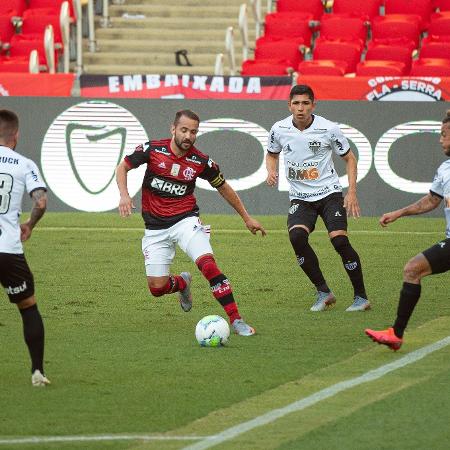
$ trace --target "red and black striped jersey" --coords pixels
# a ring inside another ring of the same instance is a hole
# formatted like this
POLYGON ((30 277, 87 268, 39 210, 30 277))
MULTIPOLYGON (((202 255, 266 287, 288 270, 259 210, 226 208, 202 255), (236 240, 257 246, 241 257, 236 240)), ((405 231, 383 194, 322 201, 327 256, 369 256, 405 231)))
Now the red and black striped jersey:
POLYGON ((130 168, 136 168, 143 164, 147 164, 142 186, 142 215, 147 229, 159 229, 168 228, 186 217, 199 215, 199 211, 194 194, 195 185, 197 177, 207 180, 214 188, 218 188, 224 184, 225 180, 217 164, 208 156, 193 147, 184 155, 179 157, 174 154, 170 147, 171 139, 149 141, 137 147, 133 153, 125 157, 125 161, 130 168))

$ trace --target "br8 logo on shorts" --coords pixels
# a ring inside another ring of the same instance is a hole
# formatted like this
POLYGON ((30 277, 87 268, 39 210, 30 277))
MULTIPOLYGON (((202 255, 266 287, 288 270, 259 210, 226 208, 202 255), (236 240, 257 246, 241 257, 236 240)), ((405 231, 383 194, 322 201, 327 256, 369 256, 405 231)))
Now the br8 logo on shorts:
POLYGON ((184 185, 163 180, 158 178, 154 178, 151 183, 151 187, 155 190, 162 192, 168 193, 173 195, 182 196, 186 193, 187 185, 184 185))

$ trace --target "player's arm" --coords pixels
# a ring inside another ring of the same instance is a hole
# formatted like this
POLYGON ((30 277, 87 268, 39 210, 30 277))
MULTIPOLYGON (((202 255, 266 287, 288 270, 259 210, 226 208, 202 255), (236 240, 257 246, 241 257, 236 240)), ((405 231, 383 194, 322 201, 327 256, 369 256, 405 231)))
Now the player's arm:
POLYGON ((30 194, 32 201, 32 207, 29 219, 27 221, 20 225, 21 231, 21 241, 25 241, 29 239, 31 235, 32 231, 35 226, 45 213, 47 206, 47 197, 46 190, 41 188, 33 190, 30 194))
POLYGON ((341 158, 345 161, 346 167, 346 171, 348 179, 348 188, 347 193, 344 198, 344 206, 349 216, 358 217, 360 216, 360 208, 356 193, 357 171, 357 160, 351 149, 341 158))
POLYGON ((267 184, 272 187, 276 185, 278 178, 279 155, 279 153, 276 153, 266 152, 266 159, 265 157, 267 173, 268 173, 266 180, 267 184))
POLYGON ((129 194, 127 184, 127 176, 128 172, 133 168, 124 160, 116 167, 116 180, 119 190, 120 195, 120 199, 118 208, 119 210, 119 214, 124 217, 131 215, 132 211, 135 207, 135 206, 129 194))
POLYGON ((420 199, 416 202, 405 207, 394 211, 383 214, 379 221, 380 225, 384 227, 393 222, 399 218, 405 216, 422 214, 431 211, 436 208, 440 203, 443 198, 431 192, 428 193, 428 194, 420 199))
POLYGON ((236 211, 242 218, 246 226, 252 234, 256 234, 258 230, 261 232, 262 236, 266 236, 266 231, 259 222, 251 217, 248 213, 246 209, 239 196, 229 184, 225 181, 221 186, 217 188, 217 189, 220 194, 236 211))

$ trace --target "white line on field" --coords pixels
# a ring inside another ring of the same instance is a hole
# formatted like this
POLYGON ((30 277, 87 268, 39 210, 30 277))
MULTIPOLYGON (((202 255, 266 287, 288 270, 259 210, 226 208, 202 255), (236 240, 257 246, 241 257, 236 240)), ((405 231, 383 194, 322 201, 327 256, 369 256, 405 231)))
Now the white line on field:
POLYGON ((361 384, 376 380, 391 372, 422 359, 429 354, 450 345, 450 336, 432 344, 412 352, 393 362, 367 372, 361 376, 340 382, 281 408, 275 409, 253 419, 229 428, 216 435, 207 437, 199 442, 183 448, 183 450, 202 450, 207 449, 234 438, 253 429, 273 422, 291 413, 300 411, 321 401, 361 384))
POLYGON ((420 360, 429 354, 450 345, 450 335, 446 338, 412 352, 393 362, 367 372, 361 376, 344 381, 331 386, 281 408, 270 411, 251 420, 227 429, 218 434, 211 436, 171 436, 149 435, 111 435, 73 436, 39 436, 23 438, 0 439, 0 445, 25 444, 35 444, 55 442, 72 442, 138 440, 147 441, 173 441, 200 440, 195 444, 184 448, 183 450, 200 450, 207 449, 236 437, 253 429, 272 422, 293 412, 297 412, 346 390, 367 382, 373 381, 393 371, 420 360))
MULTIPOLYGON (((41 231, 85 231, 89 232, 96 231, 123 232, 136 231, 144 232, 144 228, 133 228, 111 227, 52 227, 43 226, 41 227, 36 227, 32 232, 41 231)), ((384 234, 399 235, 444 235, 443 231, 401 231, 379 230, 380 231, 372 230, 350 230, 349 234, 369 234, 380 235, 384 234)), ((210 230, 214 233, 229 234, 244 234, 248 233, 248 230, 244 228, 240 229, 214 229, 210 230)), ((287 234, 287 230, 283 229, 268 229, 267 234, 287 234)), ((313 233, 328 233, 328 230, 317 230, 313 233)))
POLYGON ((105 434, 107 435, 77 436, 54 436, 42 437, 38 436, 26 438, 0 439, 0 445, 23 444, 36 444, 58 442, 82 442, 105 441, 125 441, 130 440, 153 441, 178 441, 206 439, 209 436, 169 436, 147 435, 125 435, 105 434))

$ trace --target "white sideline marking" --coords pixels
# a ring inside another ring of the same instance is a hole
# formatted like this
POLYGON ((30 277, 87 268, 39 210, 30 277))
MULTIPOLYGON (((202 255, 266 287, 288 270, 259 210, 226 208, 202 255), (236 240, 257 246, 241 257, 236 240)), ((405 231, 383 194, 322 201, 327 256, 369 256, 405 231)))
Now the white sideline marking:
MULTIPOLYGON (((144 227, 136 228, 114 227, 52 227, 42 226, 34 228, 33 233, 37 231, 89 231, 87 232, 96 231, 113 231, 111 232, 137 231, 144 232, 144 227)), ((382 230, 378 231, 372 230, 350 230, 350 234, 369 234, 380 235, 384 234, 399 235, 443 235, 443 231, 398 231, 382 230)), ((237 229, 214 229, 213 227, 212 232, 225 234, 248 233, 247 228, 237 229)), ((287 229, 269 229, 265 230, 270 234, 272 233, 277 234, 287 234, 287 229)), ((328 230, 315 230, 314 233, 328 233, 328 230)))
POLYGON ((130 440, 153 441, 158 441, 197 440, 206 438, 209 436, 168 436, 146 435, 101 435, 83 436, 62 436, 34 437, 24 438, 4 439, 0 439, 0 445, 21 444, 34 444, 58 442, 81 442, 104 441, 123 441, 130 440))
POLYGON ((214 436, 205 437, 202 441, 183 448, 183 450, 202 450, 207 449, 234 438, 244 433, 253 429, 273 422, 280 418, 285 416, 290 413, 300 411, 321 401, 334 396, 337 394, 361 384, 376 380, 389 373, 419 360, 431 353, 444 347, 450 345, 450 335, 443 339, 427 346, 412 352, 393 362, 382 366, 376 369, 369 371, 362 375, 333 385, 279 409, 275 409, 251 420, 229 428, 214 436))

